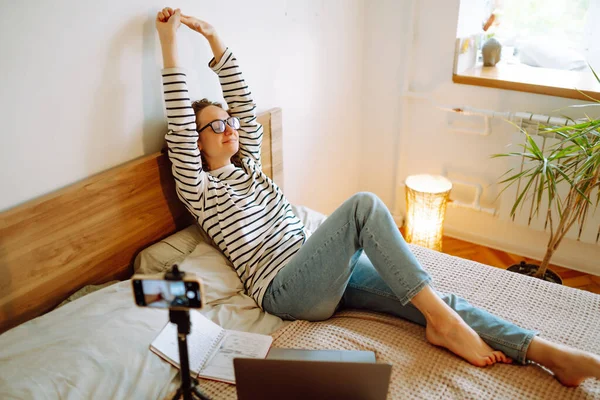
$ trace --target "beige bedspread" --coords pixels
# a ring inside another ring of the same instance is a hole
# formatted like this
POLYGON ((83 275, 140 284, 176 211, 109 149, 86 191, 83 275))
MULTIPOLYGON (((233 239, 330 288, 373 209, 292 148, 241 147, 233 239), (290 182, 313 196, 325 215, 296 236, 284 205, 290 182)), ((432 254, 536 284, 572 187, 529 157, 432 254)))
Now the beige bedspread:
MULTIPOLYGON (((525 366, 505 365, 477 368, 446 351, 429 345, 424 338, 424 328, 392 316, 346 309, 329 320, 316 323, 296 321, 275 332, 273 347, 312 349, 346 349, 375 351, 378 361, 392 363, 393 369, 388 399, 583 399, 600 398, 600 381, 591 379, 576 389, 563 387, 549 372, 534 364, 525 366)), ((539 330, 543 337, 589 351, 600 354, 600 296, 591 293, 549 283, 439 253, 415 246, 411 246, 417 257, 434 278, 436 290, 456 293, 476 305, 527 328, 539 330)), ((201 387, 215 399, 236 399, 234 385, 202 380, 201 387)))

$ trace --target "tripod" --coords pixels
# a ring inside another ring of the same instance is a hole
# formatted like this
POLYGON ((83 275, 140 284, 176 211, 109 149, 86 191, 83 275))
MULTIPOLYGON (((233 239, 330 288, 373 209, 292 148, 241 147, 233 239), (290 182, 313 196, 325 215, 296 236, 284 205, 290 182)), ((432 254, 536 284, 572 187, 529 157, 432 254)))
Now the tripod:
MULTIPOLYGON (((189 367, 189 361, 187 345, 187 336, 190 332, 191 324, 188 310, 178 310, 170 309, 169 314, 170 322, 176 324, 178 328, 178 343, 181 373, 181 385, 172 400, 179 400, 183 394, 183 400, 211 400, 202 394, 196 386, 197 382, 192 383, 189 367)), ((185 273, 180 271, 175 263, 170 271, 166 272, 164 278, 171 281, 182 281, 185 273)))
POLYGON ((189 311, 185 310, 169 310, 170 322, 177 324, 178 328, 178 343, 180 360, 181 374, 181 385, 172 400, 178 400, 182 394, 183 396, 183 400, 193 400, 197 399, 204 400, 210 400, 209 398, 202 394, 196 386, 196 381, 192 385, 189 367, 189 361, 187 347, 187 336, 190 332, 191 323, 189 317, 189 311))

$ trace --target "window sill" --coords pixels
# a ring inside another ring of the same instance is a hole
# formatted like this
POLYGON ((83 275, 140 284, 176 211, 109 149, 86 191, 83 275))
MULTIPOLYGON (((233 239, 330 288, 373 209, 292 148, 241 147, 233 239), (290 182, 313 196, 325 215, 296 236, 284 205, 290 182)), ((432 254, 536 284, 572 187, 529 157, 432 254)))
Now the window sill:
POLYGON ((534 93, 590 101, 589 96, 600 100, 600 84, 589 69, 582 71, 570 71, 531 67, 526 65, 501 63, 493 67, 485 67, 481 64, 457 74, 453 74, 453 82, 455 83, 489 87, 501 89, 534 93), (583 91, 584 95, 577 90, 583 91))

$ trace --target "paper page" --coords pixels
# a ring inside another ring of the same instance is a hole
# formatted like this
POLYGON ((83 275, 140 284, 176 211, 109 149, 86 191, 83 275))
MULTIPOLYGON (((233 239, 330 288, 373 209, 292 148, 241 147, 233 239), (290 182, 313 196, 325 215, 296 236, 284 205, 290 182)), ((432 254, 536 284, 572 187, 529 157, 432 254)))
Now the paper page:
MULTIPOLYGON (((217 347, 219 342, 225 334, 225 330, 202 315, 198 311, 190 311, 191 331, 187 338, 188 355, 190 370, 196 376, 210 354, 212 349, 217 347)), ((180 366, 177 331, 177 325, 169 322, 153 342, 152 341, 151 347, 164 357, 180 366)))
POLYGON ((271 336, 251 333, 228 330, 220 346, 208 363, 200 372, 200 376, 205 378, 221 380, 231 383, 235 383, 235 377, 233 361, 234 358, 265 358, 271 345, 273 340, 271 336))

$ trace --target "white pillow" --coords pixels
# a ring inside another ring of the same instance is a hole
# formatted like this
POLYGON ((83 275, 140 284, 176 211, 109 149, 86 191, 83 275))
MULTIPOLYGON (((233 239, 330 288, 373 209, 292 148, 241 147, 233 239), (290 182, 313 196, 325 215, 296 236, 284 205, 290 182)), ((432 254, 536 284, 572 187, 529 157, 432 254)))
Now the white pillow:
POLYGON ((327 216, 309 208, 304 206, 298 206, 292 205, 292 209, 294 213, 302 222, 306 228, 312 232, 315 232, 320 225, 324 222, 327 216))
POLYGON ((174 264, 179 263, 195 249, 198 243, 205 240, 208 244, 210 240, 207 236, 206 240, 202 231, 195 223, 178 232, 165 238, 141 251, 136 257, 134 263, 134 273, 147 274, 164 273, 174 264))

